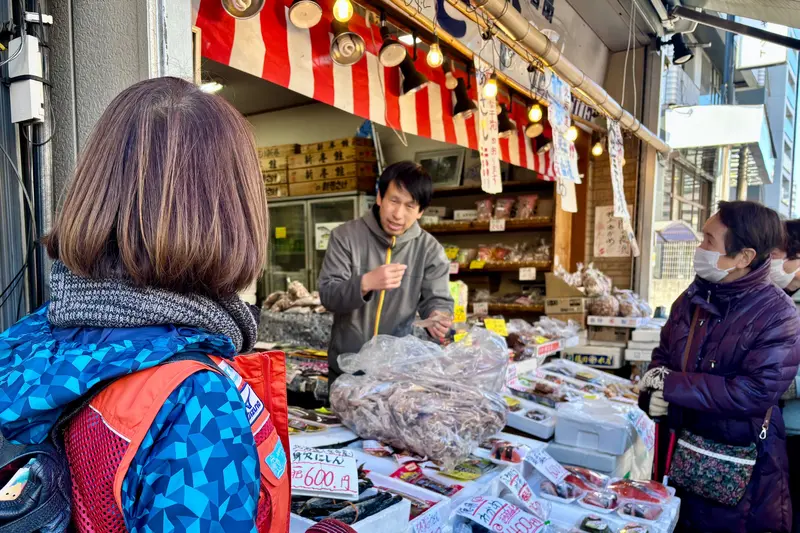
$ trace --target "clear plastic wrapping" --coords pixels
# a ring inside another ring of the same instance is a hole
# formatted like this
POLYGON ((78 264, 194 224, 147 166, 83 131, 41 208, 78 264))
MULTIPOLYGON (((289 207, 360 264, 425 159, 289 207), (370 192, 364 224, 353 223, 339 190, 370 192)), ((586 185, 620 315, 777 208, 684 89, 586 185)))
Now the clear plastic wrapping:
POLYGON ((330 397, 331 405, 345 424, 362 438, 378 440, 398 449, 406 449, 442 464, 447 470, 468 458, 473 449, 505 426, 506 405, 499 393, 504 383, 508 358, 504 338, 481 328, 473 328, 465 339, 444 348, 412 337, 397 338, 388 336, 377 336, 358 353, 339 356, 339 366, 347 373, 338 378, 331 387, 330 397))
POLYGON ((638 294, 630 290, 626 290, 614 289, 614 295, 619 302, 619 315, 625 317, 648 317, 652 315, 652 309, 647 302, 642 299, 638 294))
POLYGON ((536 203, 538 199, 538 195, 522 195, 517 198, 515 217, 517 219, 529 219, 533 217, 535 213, 536 203))

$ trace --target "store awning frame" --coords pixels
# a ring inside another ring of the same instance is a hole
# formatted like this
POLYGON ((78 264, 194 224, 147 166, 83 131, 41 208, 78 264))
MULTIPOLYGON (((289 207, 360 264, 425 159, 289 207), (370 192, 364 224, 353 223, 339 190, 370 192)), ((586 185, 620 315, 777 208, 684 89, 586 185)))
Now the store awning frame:
POLYGON ((755 20, 760 20, 790 27, 800 27, 800 11, 797 0, 682 0, 682 4, 687 7, 719 12, 755 20))

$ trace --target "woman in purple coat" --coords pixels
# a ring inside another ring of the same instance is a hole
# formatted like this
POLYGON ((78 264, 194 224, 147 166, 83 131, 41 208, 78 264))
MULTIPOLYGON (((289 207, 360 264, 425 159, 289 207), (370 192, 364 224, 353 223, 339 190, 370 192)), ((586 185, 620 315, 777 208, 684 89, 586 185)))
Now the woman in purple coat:
MULTIPOLYGON (((694 267, 698 278, 673 304, 669 319, 662 331, 660 345, 654 352, 650 370, 642 377, 643 403, 648 406, 651 417, 669 416, 669 426, 676 431, 686 430, 713 443, 747 447, 755 442, 758 454, 751 478, 738 505, 724 505, 694 494, 685 487, 679 489, 682 505, 678 532, 781 533, 791 531, 792 516, 788 485, 785 426, 777 403, 796 374, 800 358, 800 318, 794 305, 786 294, 770 281, 770 252, 782 246, 785 237, 782 223, 775 212, 756 202, 720 202, 718 212, 705 223, 703 241, 695 252, 694 267), (695 310, 698 318, 685 364, 684 354, 695 310)), ((701 472, 723 485, 728 481, 722 472, 701 472)))

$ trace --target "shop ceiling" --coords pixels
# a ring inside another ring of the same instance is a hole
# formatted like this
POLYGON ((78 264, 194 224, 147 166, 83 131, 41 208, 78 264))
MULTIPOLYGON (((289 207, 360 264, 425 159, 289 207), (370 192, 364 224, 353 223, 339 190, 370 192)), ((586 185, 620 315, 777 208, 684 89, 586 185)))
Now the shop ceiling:
POLYGON ((708 11, 715 11, 739 16, 752 19, 765 21, 797 28, 800 27, 800 1, 796 0, 681 0, 681 4, 686 7, 699 8, 708 11))
POLYGON ((651 44, 653 36, 663 33, 660 20, 649 0, 568 0, 568 2, 609 49, 613 53, 627 50, 632 10, 636 9, 632 46, 634 48, 651 44))

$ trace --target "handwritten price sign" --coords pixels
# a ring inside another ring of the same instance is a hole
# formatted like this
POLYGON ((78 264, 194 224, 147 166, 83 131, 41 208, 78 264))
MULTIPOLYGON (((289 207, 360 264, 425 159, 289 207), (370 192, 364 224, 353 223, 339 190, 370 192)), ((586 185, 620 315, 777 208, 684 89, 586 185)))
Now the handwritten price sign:
POLYGON ((653 450, 655 443, 655 424, 642 410, 638 408, 632 408, 627 414, 628 419, 646 446, 649 451, 653 450))
POLYGON ((293 446, 291 463, 292 469, 291 479, 292 485, 292 494, 314 496, 323 496, 354 501, 358 499, 358 480, 356 460, 352 451, 344 449, 330 450, 293 446))
POLYGON ((513 468, 507 468, 500 477, 500 482, 507 490, 511 492, 523 507, 541 519, 546 520, 550 510, 545 508, 542 502, 535 498, 529 485, 518 471, 513 468))
POLYGON ((493 532, 506 533, 535 533, 544 532, 545 522, 538 518, 501 499, 480 496, 461 504, 456 511, 456 514, 477 523, 493 532))
POLYGON ((442 533, 444 526, 439 509, 434 509, 427 512, 421 516, 414 522, 413 533, 442 533))
POLYGON ((568 471, 554 459, 544 450, 537 450, 530 453, 526 456, 525 460, 541 473, 549 480, 557 485, 562 483, 568 474, 568 471))

